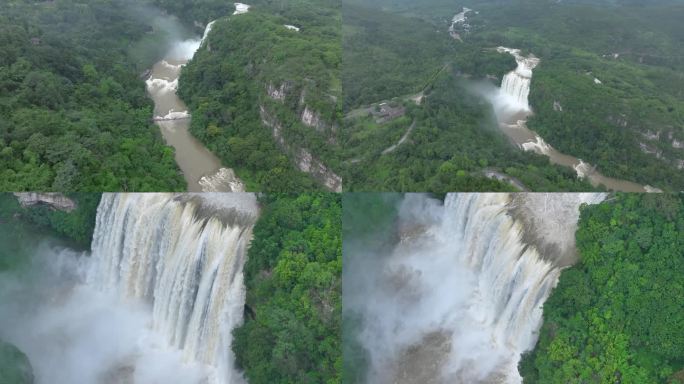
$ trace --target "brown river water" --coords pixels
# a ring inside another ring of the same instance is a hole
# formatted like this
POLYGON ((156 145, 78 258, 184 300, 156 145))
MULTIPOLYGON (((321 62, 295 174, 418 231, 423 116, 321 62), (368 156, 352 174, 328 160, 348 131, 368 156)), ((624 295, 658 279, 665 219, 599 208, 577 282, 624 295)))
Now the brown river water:
MULTIPOLYGON (((533 69, 539 64, 539 59, 533 56, 523 57, 519 50, 499 47, 497 51, 509 53, 515 57, 518 64, 518 68, 504 76, 499 94, 489 96, 495 109, 501 130, 514 143, 525 151, 533 151, 547 156, 552 163, 573 168, 580 178, 587 178, 593 186, 602 185, 610 190, 628 192, 661 192, 657 188, 641 185, 630 181, 612 178, 606 176, 597 171, 595 167, 575 157, 560 152, 544 141, 542 137, 527 127, 526 122, 532 112, 528 104, 528 99, 533 69)), ((562 106, 556 105, 561 111, 562 106)))
POLYGON ((182 171, 190 192, 239 192, 244 191, 244 185, 235 175, 232 169, 223 166, 219 158, 211 152, 189 132, 191 116, 186 105, 176 94, 179 79, 182 67, 187 64, 201 44, 201 40, 187 40, 178 43, 168 52, 165 58, 154 65, 149 78, 146 82, 148 93, 155 103, 154 120, 159 127, 166 143, 175 149, 175 160, 182 171))

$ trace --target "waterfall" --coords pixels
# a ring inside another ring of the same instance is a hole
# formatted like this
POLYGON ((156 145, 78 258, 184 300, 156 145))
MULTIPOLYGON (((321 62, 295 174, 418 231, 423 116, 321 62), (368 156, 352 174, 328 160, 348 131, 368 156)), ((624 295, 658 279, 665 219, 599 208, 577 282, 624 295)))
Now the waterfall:
MULTIPOLYGON (((240 374, 234 370, 231 348, 232 329, 241 324, 245 297, 242 269, 245 261, 246 250, 251 238, 254 210, 248 209, 241 211, 239 207, 220 210, 211 207, 212 214, 203 214, 201 197, 194 200, 168 194, 104 194, 98 210, 92 248, 92 266, 88 276, 89 283, 106 292, 112 292, 125 299, 138 299, 148 303, 152 311, 152 327, 166 338, 168 344, 182 351, 185 360, 217 367, 218 383, 233 383, 241 381, 240 374)), ((229 194, 220 197, 227 200, 232 199, 229 194)))
POLYGON ((521 354, 534 347, 542 320, 542 305, 557 283, 564 262, 561 258, 566 248, 573 247, 565 240, 573 239, 581 202, 596 203, 605 197, 600 194, 567 194, 531 196, 502 194, 448 194, 443 204, 421 195, 408 195, 400 206, 398 226, 400 239, 388 255, 365 255, 354 260, 375 258, 380 265, 350 266, 359 270, 375 268, 374 279, 360 280, 359 297, 348 300, 349 306, 363 315, 364 323, 358 339, 370 353, 370 382, 399 384, 416 382, 435 383, 521 383, 517 367, 521 354), (545 244, 561 244, 558 254, 542 254, 540 249, 555 249, 545 244), (543 230, 553 226, 556 221, 564 223, 561 232, 543 230), (536 241, 531 241, 528 232, 535 228, 536 241))
POLYGON ((216 20, 214 20, 207 24, 206 28, 200 43, 200 46, 204 45, 204 43, 209 35, 212 29, 214 24, 215 24, 216 20))
POLYGON ((532 71, 539 63, 539 59, 533 56, 526 57, 522 56, 519 49, 512 49, 498 46, 497 50, 501 53, 509 53, 515 57, 517 64, 517 68, 505 75, 502 81, 501 89, 504 95, 508 96, 513 104, 523 110, 530 111, 528 100, 532 75, 532 71))

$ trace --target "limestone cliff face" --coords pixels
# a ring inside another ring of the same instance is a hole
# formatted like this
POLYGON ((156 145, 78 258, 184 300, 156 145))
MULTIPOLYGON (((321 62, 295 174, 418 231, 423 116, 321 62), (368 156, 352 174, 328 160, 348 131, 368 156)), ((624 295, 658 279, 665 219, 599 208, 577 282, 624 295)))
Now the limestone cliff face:
POLYGON ((313 156, 309 149, 296 147, 287 142, 283 135, 283 129, 281 124, 273 115, 269 113, 265 106, 261 104, 260 109, 261 118, 264 125, 271 128, 273 136, 276 142, 282 150, 294 156, 294 160, 299 170, 309 174, 327 189, 334 192, 342 192, 342 178, 336 174, 330 169, 320 160, 313 156))
POLYGON ((77 204, 72 200, 60 193, 42 193, 30 192, 26 193, 14 193, 22 207, 29 207, 39 205, 45 205, 57 210, 66 212, 70 212, 77 208, 77 204))
MULTIPOLYGON (((273 137, 280 148, 292 158, 299 170, 309 174, 327 189, 337 192, 342 192, 342 179, 337 175, 315 155, 310 148, 297 146, 288 141, 288 133, 284 132, 282 121, 278 119, 277 115, 273 109, 273 102, 284 105, 289 112, 293 114, 304 127, 312 128, 319 136, 323 137, 326 144, 333 145, 337 144, 336 133, 336 125, 324 117, 325 114, 315 109, 312 104, 320 105, 311 100, 313 94, 317 94, 315 90, 315 82, 305 79, 302 84, 297 85, 295 81, 270 82, 264 86, 268 99, 263 98, 260 107, 262 123, 271 129, 273 137)), ((328 101, 333 110, 337 101, 335 97, 328 101)))
POLYGON ((284 83, 283 83, 278 87, 275 86, 271 83, 269 83, 267 87, 267 92, 268 94, 271 99, 283 102, 285 99, 286 93, 288 88, 288 84, 284 83))
MULTIPOLYGON (((305 87, 300 93, 296 108, 293 112, 299 114, 299 120, 306 126, 314 129, 319 133, 330 136, 334 134, 335 130, 335 124, 327 121, 322 115, 307 103, 307 92, 305 87)), ((295 91, 294 86, 291 82, 283 82, 277 86, 270 82, 266 87, 266 91, 270 99, 281 103, 285 103, 287 97, 295 91)), ((332 97, 331 102, 336 103, 336 98, 332 97)))
POLYGON ((307 126, 315 128, 319 130, 322 122, 320 116, 308 107, 307 105, 302 113, 301 118, 302 123, 307 126))

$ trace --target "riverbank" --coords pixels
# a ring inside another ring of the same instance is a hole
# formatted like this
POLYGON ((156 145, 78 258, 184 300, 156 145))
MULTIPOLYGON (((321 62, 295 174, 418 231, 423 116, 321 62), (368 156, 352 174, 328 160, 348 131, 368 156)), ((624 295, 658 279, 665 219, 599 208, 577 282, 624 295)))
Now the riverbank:
MULTIPOLYGON (((526 121, 533 113, 528 102, 533 71, 540 63, 540 59, 533 55, 523 56, 519 49, 513 49, 499 46, 496 50, 500 53, 508 53, 516 59, 517 68, 504 76, 500 89, 496 92, 487 92, 482 95, 492 103, 501 130, 512 142, 524 151, 532 151, 547 156, 552 163, 572 168, 577 174, 578 178, 587 178, 594 187, 602 186, 610 190, 626 192, 662 192, 658 189, 647 185, 642 185, 626 180, 611 178, 603 175, 593 166, 584 162, 580 159, 560 152, 544 141, 542 137, 527 127, 526 121)), ((562 112, 562 106, 557 103, 556 108, 562 112)))
MULTIPOLYGON (((160 130, 167 144, 175 149, 175 160, 181 170, 186 181, 190 192, 243 192, 245 188, 241 180, 236 176, 234 171, 223 166, 219 158, 210 151, 190 133, 191 115, 186 105, 177 95, 179 80, 182 68, 192 59, 196 51, 201 48, 203 42, 211 31, 212 23, 207 24, 203 38, 184 38, 182 33, 177 34, 174 40, 170 42, 170 47, 164 55, 163 59, 154 64, 146 81, 148 94, 155 104, 153 120, 160 130)), ((184 30, 176 18, 171 18, 176 24, 166 25, 166 28, 174 28, 180 31, 184 30)))

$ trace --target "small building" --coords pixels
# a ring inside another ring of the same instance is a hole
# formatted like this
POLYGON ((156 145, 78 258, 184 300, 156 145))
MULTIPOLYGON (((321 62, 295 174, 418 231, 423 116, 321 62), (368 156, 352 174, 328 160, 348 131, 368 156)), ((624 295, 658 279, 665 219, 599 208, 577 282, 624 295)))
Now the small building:
POLYGON ((379 124, 385 123, 400 117, 404 116, 405 112, 406 112, 404 107, 400 105, 398 106, 393 106, 386 102, 384 102, 375 107, 371 112, 375 118, 376 122, 379 124))

